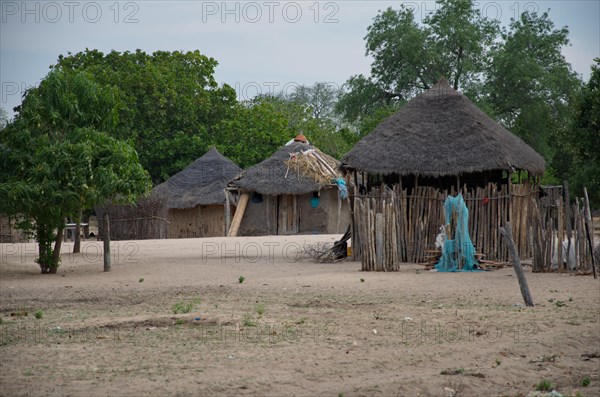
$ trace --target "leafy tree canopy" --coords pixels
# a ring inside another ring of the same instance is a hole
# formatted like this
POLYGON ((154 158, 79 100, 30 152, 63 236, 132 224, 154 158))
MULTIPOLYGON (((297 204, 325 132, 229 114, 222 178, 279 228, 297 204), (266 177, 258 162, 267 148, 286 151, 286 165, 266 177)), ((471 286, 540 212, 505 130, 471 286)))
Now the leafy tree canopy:
POLYGON ((133 202, 136 197, 149 189, 149 176, 140 164, 136 152, 130 144, 110 136, 101 130, 113 126, 116 122, 113 91, 95 84, 85 72, 71 73, 53 69, 38 87, 28 91, 14 121, 0 132, 0 213, 23 217, 21 228, 32 231, 39 244, 39 263, 43 273, 55 272, 59 264, 61 232, 66 218, 75 216, 78 212, 110 200, 118 202, 133 202), (54 250, 50 245, 56 240, 54 250))

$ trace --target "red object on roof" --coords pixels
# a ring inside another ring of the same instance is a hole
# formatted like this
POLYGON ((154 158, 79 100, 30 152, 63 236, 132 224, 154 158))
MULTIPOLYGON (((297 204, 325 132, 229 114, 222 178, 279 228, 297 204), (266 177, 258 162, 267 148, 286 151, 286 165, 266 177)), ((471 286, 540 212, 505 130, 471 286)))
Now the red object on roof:
POLYGON ((306 138, 303 134, 298 134, 294 139, 295 142, 300 142, 307 143, 307 139, 306 138))

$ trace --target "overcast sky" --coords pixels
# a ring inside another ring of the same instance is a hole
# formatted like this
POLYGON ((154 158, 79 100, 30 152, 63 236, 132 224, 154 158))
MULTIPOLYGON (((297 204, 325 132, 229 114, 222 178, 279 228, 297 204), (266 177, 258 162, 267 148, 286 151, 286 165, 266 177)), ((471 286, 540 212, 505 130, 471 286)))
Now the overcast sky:
MULTIPOLYGON (((365 57, 364 36, 378 10, 389 7, 398 8, 401 3, 412 6, 420 19, 435 9, 435 2, 365 1, 152 1, 0 1, 0 74, 1 92, 0 105, 12 116, 12 108, 20 103, 23 90, 39 82, 60 54, 73 53, 89 48, 106 52, 142 49, 147 52, 158 50, 196 50, 217 60, 216 78, 221 83, 227 83, 235 88, 240 99, 246 99, 256 94, 321 81, 341 84, 354 74, 369 74, 370 60, 365 57)), ((600 1, 496 1, 476 2, 485 15, 507 25, 510 19, 525 9, 543 12, 550 8, 550 16, 557 26, 569 26, 571 45, 562 52, 575 71, 587 80, 593 59, 600 56, 600 1)))

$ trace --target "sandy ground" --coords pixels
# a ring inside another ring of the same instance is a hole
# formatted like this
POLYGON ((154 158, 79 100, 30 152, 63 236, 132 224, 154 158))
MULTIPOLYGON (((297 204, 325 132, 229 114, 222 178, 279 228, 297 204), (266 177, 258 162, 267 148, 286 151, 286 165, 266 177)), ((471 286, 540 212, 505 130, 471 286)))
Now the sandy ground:
POLYGON ((112 242, 113 268, 104 274, 99 242, 84 242, 82 254, 64 254, 58 275, 41 275, 35 262, 35 244, 1 244, 0 279, 0 395, 87 396, 189 395, 404 396, 525 396, 546 379, 563 395, 600 396, 600 279, 562 274, 526 274, 536 306, 524 309, 512 267, 492 272, 448 274, 424 271, 420 266, 408 264, 398 273, 362 273, 358 262, 319 264, 309 260, 295 261, 299 246, 335 240, 336 236, 200 239, 112 242), (174 314, 174 309, 190 309, 189 313, 174 314), (44 312, 41 319, 34 318, 37 310, 44 312))

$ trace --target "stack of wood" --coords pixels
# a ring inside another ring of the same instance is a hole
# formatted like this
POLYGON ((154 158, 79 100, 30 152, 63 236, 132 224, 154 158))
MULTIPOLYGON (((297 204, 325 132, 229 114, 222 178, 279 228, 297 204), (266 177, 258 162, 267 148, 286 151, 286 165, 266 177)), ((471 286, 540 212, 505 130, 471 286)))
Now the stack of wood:
MULTIPOLYGON (((475 253, 475 259, 477 260, 478 264, 477 268, 481 270, 485 270, 487 271, 500 269, 508 265, 508 262, 501 262, 482 259, 486 256, 481 253, 475 253)), ((425 250, 425 261, 423 264, 426 270, 432 270, 442 257, 442 252, 439 250, 425 250)))

